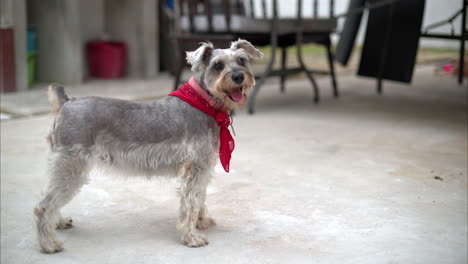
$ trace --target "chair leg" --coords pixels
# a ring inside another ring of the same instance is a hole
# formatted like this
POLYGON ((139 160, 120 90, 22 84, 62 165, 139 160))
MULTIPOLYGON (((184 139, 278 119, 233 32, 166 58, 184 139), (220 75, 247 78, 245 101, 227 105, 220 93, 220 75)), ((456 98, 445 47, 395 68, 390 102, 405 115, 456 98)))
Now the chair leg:
POLYGON ((178 56, 181 57, 177 60, 176 65, 175 74, 175 78, 174 82, 173 91, 177 90, 178 89, 181 77, 182 74, 185 66, 185 62, 183 57, 182 56, 178 56))
POLYGON ((281 48, 282 55, 281 60, 281 67, 282 73, 280 77, 280 89, 281 93, 284 93, 285 91, 285 83, 287 75, 285 72, 286 70, 287 52, 287 47, 285 46, 281 48))
POLYGON ((271 57, 266 70, 263 74, 261 78, 253 88, 251 93, 251 97, 248 103, 248 113, 253 115, 254 111, 254 107, 256 95, 268 76, 270 75, 275 60, 278 41, 277 34, 278 27, 277 14, 277 1, 273 1, 273 12, 272 31, 270 35, 271 53, 271 57))
POLYGON ((316 82, 314 78, 310 72, 306 67, 303 61, 302 56, 302 47, 301 49, 302 43, 302 33, 298 31, 296 34, 296 51, 297 59, 300 65, 301 69, 305 72, 307 77, 312 84, 314 92, 314 102, 317 103, 319 102, 319 90, 316 82))
POLYGON ((260 78, 259 81, 257 81, 255 86, 254 86, 250 95, 250 98, 248 102, 248 113, 250 114, 254 114, 254 107, 256 96, 258 93, 260 88, 266 80, 267 78, 270 74, 272 70, 276 55, 276 40, 275 40, 271 47, 271 57, 266 69, 260 78))
POLYGON ((331 45, 329 44, 327 45, 326 45, 328 60, 330 71, 331 78, 332 82, 333 92, 334 97, 337 98, 339 97, 339 94, 336 81, 336 77, 334 67, 333 59, 333 55, 331 51, 331 45))

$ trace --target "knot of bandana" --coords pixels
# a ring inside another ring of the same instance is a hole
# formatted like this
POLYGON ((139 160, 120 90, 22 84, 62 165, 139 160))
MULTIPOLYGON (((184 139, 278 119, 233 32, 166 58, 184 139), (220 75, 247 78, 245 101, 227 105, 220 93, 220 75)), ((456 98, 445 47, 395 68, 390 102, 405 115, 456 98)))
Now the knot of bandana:
POLYGON ((217 125, 220 127, 228 127, 230 124, 230 118, 228 114, 224 112, 219 112, 216 117, 217 125))
POLYGON ((229 173, 231 155, 235 147, 234 140, 228 128, 230 124, 230 118, 228 112, 217 109, 209 103, 211 98, 196 82, 192 76, 192 79, 181 86, 175 91, 169 94, 169 96, 176 96, 198 109, 215 118, 217 124, 220 129, 219 137, 220 141, 219 156, 222 165, 225 171, 229 173))

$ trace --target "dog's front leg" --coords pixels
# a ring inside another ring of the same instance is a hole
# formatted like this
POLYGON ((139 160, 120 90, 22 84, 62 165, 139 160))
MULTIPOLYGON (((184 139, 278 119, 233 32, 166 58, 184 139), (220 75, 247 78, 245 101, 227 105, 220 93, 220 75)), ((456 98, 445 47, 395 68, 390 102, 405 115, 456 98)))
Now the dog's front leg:
POLYGON ((181 239, 184 244, 190 247, 199 247, 208 244, 208 240, 197 230, 197 221, 198 223, 200 213, 205 210, 204 202, 205 198, 206 188, 209 181, 209 174, 203 170, 191 164, 192 165, 184 165, 181 170, 180 175, 181 184, 179 189, 180 197, 180 211, 178 227, 181 233, 181 239))

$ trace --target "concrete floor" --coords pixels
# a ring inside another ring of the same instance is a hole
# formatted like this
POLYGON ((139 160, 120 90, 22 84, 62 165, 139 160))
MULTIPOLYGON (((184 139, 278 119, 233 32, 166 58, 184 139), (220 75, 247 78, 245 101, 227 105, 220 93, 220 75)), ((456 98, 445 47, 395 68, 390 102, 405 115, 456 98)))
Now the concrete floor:
POLYGON ((331 99, 328 78, 319 79, 323 101, 318 105, 312 104, 312 93, 308 83, 302 80, 288 82, 287 93, 281 96, 276 85, 268 85, 260 92, 256 116, 250 116, 242 112, 235 117, 236 147, 231 164, 232 172, 227 174, 218 166, 217 176, 209 187, 208 208, 219 225, 205 232, 211 241, 207 247, 194 249, 182 246, 175 228, 178 203, 173 180, 115 179, 112 175, 92 175, 90 184, 63 210, 64 216, 73 216, 75 227, 58 233, 65 243, 65 251, 54 255, 39 253, 33 229, 32 208, 39 199, 41 186, 46 182, 46 160, 47 146, 44 139, 48 125, 48 117, 42 116, 1 122, 1 263, 401 263, 467 263, 467 89, 457 85, 453 78, 432 76, 432 67, 424 66, 417 69, 412 86, 385 82, 384 96, 375 95, 375 81, 348 76, 340 77, 341 99, 331 99))

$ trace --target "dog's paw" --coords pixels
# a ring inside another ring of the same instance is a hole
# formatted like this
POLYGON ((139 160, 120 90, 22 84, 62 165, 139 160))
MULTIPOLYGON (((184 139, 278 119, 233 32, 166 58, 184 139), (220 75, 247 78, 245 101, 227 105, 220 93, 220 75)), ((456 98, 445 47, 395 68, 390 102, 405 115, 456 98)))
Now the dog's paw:
POLYGON ((73 227, 73 222, 72 218, 68 217, 64 218, 60 218, 60 219, 56 226, 57 229, 68 229, 73 227))
POLYGON ((210 217, 208 217, 198 218, 196 228, 200 230, 204 230, 212 226, 216 225, 216 223, 214 219, 210 217))
POLYGON ((187 246, 190 247, 201 247, 206 245, 209 243, 207 239, 207 238, 200 234, 188 234, 182 238, 182 242, 187 246))
POLYGON ((46 244, 41 244, 41 251, 44 253, 49 253, 47 254, 56 253, 61 251, 64 249, 63 244, 63 242, 57 240, 53 240, 46 244))

